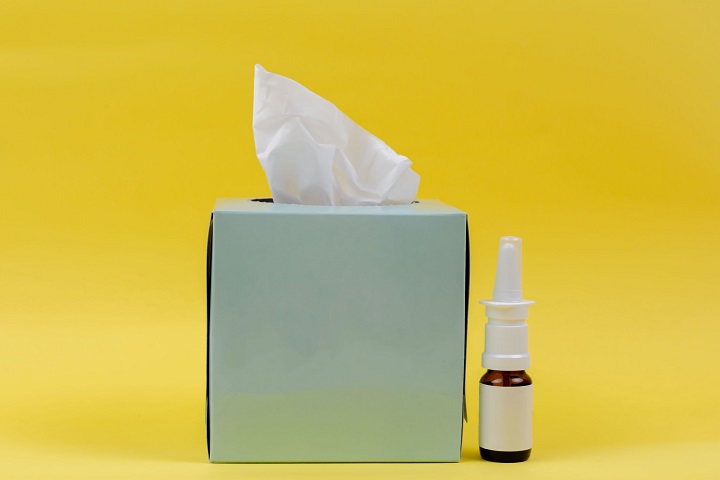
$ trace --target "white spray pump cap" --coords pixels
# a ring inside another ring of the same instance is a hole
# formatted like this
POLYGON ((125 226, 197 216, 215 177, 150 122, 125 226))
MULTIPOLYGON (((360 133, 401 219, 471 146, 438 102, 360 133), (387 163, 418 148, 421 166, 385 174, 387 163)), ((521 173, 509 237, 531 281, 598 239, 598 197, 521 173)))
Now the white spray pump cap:
POLYGON ((482 357, 482 368, 504 371, 524 370, 530 367, 530 358, 528 350, 528 327, 525 321, 528 315, 528 306, 535 302, 522 299, 522 240, 518 237, 507 236, 500 239, 495 285, 492 300, 481 301, 486 307, 486 315, 488 319, 485 332, 485 350, 482 357))

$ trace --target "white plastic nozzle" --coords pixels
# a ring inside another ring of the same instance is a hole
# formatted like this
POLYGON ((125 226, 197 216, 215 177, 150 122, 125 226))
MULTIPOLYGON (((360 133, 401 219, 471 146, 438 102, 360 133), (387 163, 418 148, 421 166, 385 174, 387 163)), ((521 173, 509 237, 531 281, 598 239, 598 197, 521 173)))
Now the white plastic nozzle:
POLYGON ((528 306, 535 302, 522 299, 522 240, 518 237, 507 236, 500 239, 496 277, 492 300, 480 301, 485 305, 488 321, 486 325, 485 346, 482 363, 484 368, 505 371, 524 370, 530 367, 530 357, 528 351, 528 329, 525 320, 528 315, 528 306))
POLYGON ((500 243, 496 273, 496 277, 493 294, 492 301, 497 302, 517 302, 522 301, 522 240, 518 237, 508 237, 501 237, 500 243))

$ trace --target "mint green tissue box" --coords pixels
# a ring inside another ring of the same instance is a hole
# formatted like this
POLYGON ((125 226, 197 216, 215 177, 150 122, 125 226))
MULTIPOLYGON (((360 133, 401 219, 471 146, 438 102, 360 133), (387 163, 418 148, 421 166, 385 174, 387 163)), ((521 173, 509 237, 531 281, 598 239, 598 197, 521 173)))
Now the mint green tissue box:
POLYGON ((208 243, 207 283, 208 293, 207 394, 206 424, 210 462, 457 462, 460 458, 463 420, 469 254, 466 213, 437 201, 424 201, 402 206, 333 207, 279 204, 249 199, 218 199, 212 215, 208 243))

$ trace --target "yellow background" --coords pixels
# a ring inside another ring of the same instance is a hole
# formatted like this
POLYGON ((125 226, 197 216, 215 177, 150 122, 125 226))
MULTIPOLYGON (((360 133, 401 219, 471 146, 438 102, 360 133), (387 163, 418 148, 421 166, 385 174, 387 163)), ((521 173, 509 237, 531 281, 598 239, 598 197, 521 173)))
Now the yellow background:
POLYGON ((720 478, 720 353, 720 187, 720 9, 715 2, 661 1, 570 1, 156 2, 0 1, 0 382, 0 478, 243 478, 296 475, 311 479, 380 476, 403 478, 720 478), (209 465, 204 444, 205 246, 209 214, 216 196, 265 196, 270 192, 254 152, 251 123, 253 64, 294 79, 333 102, 357 122, 412 159, 421 179, 420 198, 437 198, 469 212, 473 258, 467 379, 470 422, 466 425, 462 463, 446 465, 209 465), (538 302, 529 319, 536 391, 534 453, 529 463, 499 466, 477 460, 477 383, 485 317, 477 301, 491 294, 497 245, 500 235, 521 235, 525 242, 525 294, 538 302))

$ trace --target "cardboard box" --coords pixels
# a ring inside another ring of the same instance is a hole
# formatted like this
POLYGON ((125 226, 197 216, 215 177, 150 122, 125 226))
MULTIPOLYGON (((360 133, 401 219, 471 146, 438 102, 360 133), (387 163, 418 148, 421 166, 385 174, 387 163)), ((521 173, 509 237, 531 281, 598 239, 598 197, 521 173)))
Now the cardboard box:
POLYGON ((466 213, 436 201, 421 201, 412 205, 373 207, 331 207, 276 204, 250 199, 218 199, 212 216, 208 244, 208 368, 206 421, 210 462, 454 462, 460 459, 464 400, 464 382, 469 255, 466 213))

